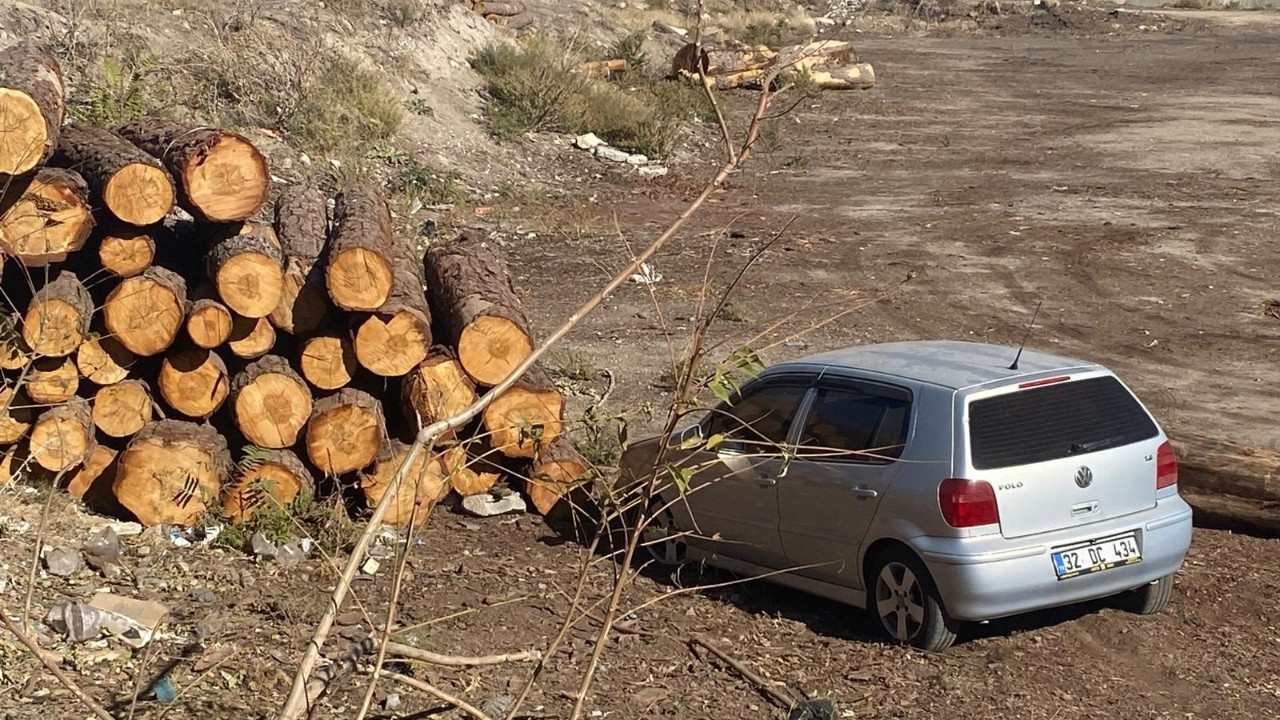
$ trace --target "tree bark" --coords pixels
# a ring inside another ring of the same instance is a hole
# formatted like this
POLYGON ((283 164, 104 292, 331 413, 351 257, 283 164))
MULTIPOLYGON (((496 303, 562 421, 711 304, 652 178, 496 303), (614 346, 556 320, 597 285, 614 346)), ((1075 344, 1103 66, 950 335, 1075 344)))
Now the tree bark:
POLYGON ((77 350, 76 364, 80 374, 90 381, 100 386, 111 385, 122 381, 128 377, 131 367, 136 359, 132 352, 119 343, 114 337, 92 334, 77 350))
POLYGON ((50 161, 51 165, 72 169, 81 174, 87 182, 95 206, 104 207, 118 219, 135 226, 147 226, 161 221, 174 206, 175 192, 171 176, 158 160, 109 130, 86 123, 73 122, 62 127, 56 151, 50 161))
POLYGON ((269 317, 278 329, 291 334, 309 334, 319 329, 329 313, 329 301, 324 282, 324 265, 321 260, 327 248, 328 233, 326 200, 322 192, 312 186, 291 186, 284 190, 276 206, 275 229, 285 253, 282 293, 279 304, 269 317))
POLYGON ((176 420, 162 420, 150 423, 132 440, 118 459, 118 469, 113 485, 114 496, 144 525, 169 524, 188 526, 197 522, 210 504, 217 501, 223 480, 232 464, 225 439, 211 426, 176 420))
POLYGON ((271 351, 276 341, 276 335, 274 327, 267 318, 261 318, 253 319, 235 315, 232 322, 232 329, 227 345, 234 356, 244 359, 255 359, 264 355, 271 351))
POLYGON ((392 256, 393 288, 386 302, 358 324, 354 344, 358 362, 376 375, 384 377, 402 377, 424 360, 432 344, 430 312, 424 291, 422 257, 415 252, 411 242, 402 238, 393 240, 392 256))
MULTIPOLYGON (((446 469, 439 454, 429 449, 424 449, 418 456, 403 478, 394 501, 383 518, 384 523, 394 526, 405 526, 416 515, 416 523, 422 523, 430 513, 436 503, 448 493, 450 486, 446 469)), ((360 485, 368 506, 373 508, 380 502, 393 478, 408 454, 410 446, 397 440, 390 442, 381 454, 370 472, 360 474, 360 485)))
POLYGON ((384 417, 381 403, 368 393, 352 388, 344 388, 334 394, 316 401, 306 431, 306 448, 309 461, 326 476, 334 476, 368 467, 377 457, 383 443, 384 429, 384 417))
POLYGON ((154 408, 150 390, 142 380, 133 379, 100 388, 94 393, 92 415, 94 425, 105 435, 115 438, 131 437, 137 433, 149 422, 153 419, 154 408))
POLYGON ((563 398, 541 366, 536 365, 502 395, 494 399, 482 414, 483 425, 488 434, 488 442, 501 453, 511 458, 533 458, 545 451, 563 432, 563 398))
POLYGON ((123 346, 136 355, 149 356, 161 353, 172 344, 183 324, 186 301, 186 284, 180 276, 164 268, 152 266, 137 276, 125 279, 110 293, 103 307, 103 319, 107 328, 123 346))
POLYGON ((65 89, 61 66, 51 51, 32 42, 22 41, 0 51, 0 117, 5 130, 0 135, 0 174, 15 176, 24 174, 43 164, 53 153, 65 115, 64 95, 65 89))
POLYGON ((95 224, 89 199, 88 187, 78 174, 70 170, 44 167, 34 174, 13 179, 0 200, 0 250, 28 267, 41 267, 66 260, 69 254, 80 250, 85 244, 95 224))
MULTIPOLYGON (((430 424, 457 414, 475 402, 477 398, 475 384, 463 370, 453 353, 446 348, 436 347, 427 358, 403 378, 401 385, 401 405, 405 417, 413 428, 430 424)), ((454 437, 455 432, 449 432, 439 437, 440 441, 448 441, 454 437)))
POLYGON ((591 465, 577 450, 568 436, 562 435, 553 442, 533 462, 529 478, 526 482, 526 492, 537 511, 544 516, 549 515, 572 490, 591 480, 593 472, 591 465))
POLYGON ((67 356, 74 352, 84 341, 94 309, 94 305, 85 287, 74 273, 63 270, 56 278, 37 291, 27 308, 22 333, 27 346, 40 355, 55 357, 67 356))
POLYGON ((305 382, 290 366, 286 359, 273 355, 267 355, 249 365, 233 379, 231 389, 235 422, 248 441, 262 448, 277 449, 294 446, 310 417, 313 407, 311 394, 305 382))
POLYGON ((532 353, 534 343, 524 311, 515 293, 504 260, 475 233, 465 232, 455 240, 431 246, 427 252, 426 269, 427 288, 441 326, 445 329, 463 367, 480 385, 496 385, 532 353))
POLYGON ((322 390, 337 390, 349 384, 358 370, 358 366, 353 345, 347 335, 341 331, 331 330, 314 335, 304 340, 301 347, 299 363, 303 376, 315 387, 322 390))
POLYGON ((157 383, 161 396, 169 407, 187 417, 202 419, 210 416, 220 408, 228 396, 230 389, 230 381, 227 368, 223 360, 215 351, 204 349, 187 349, 169 353, 164 359, 157 377, 157 383))
POLYGON ((239 222, 253 217, 265 202, 271 178, 265 159, 255 146, 244 136, 229 131, 189 126, 163 118, 145 117, 121 127, 118 131, 125 139, 162 161, 177 183, 178 203, 198 220, 212 222, 239 222))
POLYGON ((137 228, 128 229, 117 228, 102 234, 98 247, 98 256, 102 267, 117 276, 123 278, 133 277, 140 274, 155 261, 156 251, 156 243, 149 230, 137 228))
POLYGON ((1174 442, 1179 464, 1178 484, 1180 493, 1196 512, 1197 521, 1241 531, 1280 534, 1280 452, 1263 448, 1247 446, 1231 440, 1197 433, 1179 433, 1174 442))
POLYGON ((255 460, 239 471, 236 477, 223 493, 222 508, 233 524, 242 524, 250 520, 257 511, 264 508, 284 509, 296 502, 307 502, 314 495, 314 477, 293 451, 286 449, 274 449, 256 453, 255 460))
POLYGON ((219 229, 221 235, 215 239, 208 254, 208 274, 224 303, 234 312, 242 316, 255 319, 266 317, 276 310, 280 302, 284 283, 283 268, 283 255, 279 241, 271 227, 260 223, 246 222, 239 225, 219 229))
POLYGON ((30 438, 31 455, 37 464, 51 472, 68 470, 84 462, 92 451, 95 443, 90 406, 86 399, 75 397, 65 403, 46 410, 38 418, 32 428, 30 438))
POLYGON ((28 372, 24 389, 28 395, 36 404, 55 405, 67 402, 75 396, 79 387, 79 373, 74 363, 68 358, 40 358, 33 362, 28 372))
POLYGON ((343 190, 335 200, 335 227, 326 270, 326 285, 329 296, 337 307, 350 311, 373 311, 381 307, 387 300, 393 288, 393 237, 390 214, 381 191, 370 185, 352 185, 343 190))
POLYGON ((233 332, 234 316, 230 309, 217 298, 215 289, 207 283, 197 287, 189 301, 185 326, 187 334, 198 347, 212 349, 221 346, 229 341, 233 332))

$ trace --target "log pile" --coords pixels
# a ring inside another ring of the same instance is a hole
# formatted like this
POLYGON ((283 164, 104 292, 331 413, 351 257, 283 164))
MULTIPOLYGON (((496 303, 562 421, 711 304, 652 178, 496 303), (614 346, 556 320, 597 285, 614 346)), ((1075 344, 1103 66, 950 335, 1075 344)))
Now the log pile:
POLYGON ((695 43, 688 43, 677 52, 672 65, 672 76, 683 78, 698 77, 700 64, 712 86, 721 89, 743 88, 760 89, 765 78, 773 71, 778 70, 778 83, 795 82, 830 90, 869 89, 875 86, 875 74, 871 64, 858 61, 851 42, 824 40, 773 50, 768 47, 729 43, 720 45, 704 44, 700 53, 695 43))
MULTIPOLYGON (((349 486, 362 489, 370 504, 380 500, 420 426, 458 413, 529 357, 535 340, 503 260, 481 235, 467 233, 422 251, 394 232, 386 199, 375 185, 349 184, 330 201, 317 187, 285 186, 270 204, 271 177, 264 157, 248 139, 233 132, 147 117, 115 129, 65 121, 62 70, 46 50, 26 42, 0 51, 0 114, 8 123, 0 138, 0 252, 8 331, 0 332, 0 474, 4 481, 37 471, 58 475, 76 497, 144 522, 190 524, 217 507, 237 523, 261 509, 349 486)), ((536 509, 548 513, 589 470, 563 431, 564 400, 543 370, 535 366, 470 427, 443 438, 411 467, 387 521, 405 523, 449 494, 487 493, 503 475, 520 478, 536 509)), ((495 13, 516 3, 489 3, 495 13)))

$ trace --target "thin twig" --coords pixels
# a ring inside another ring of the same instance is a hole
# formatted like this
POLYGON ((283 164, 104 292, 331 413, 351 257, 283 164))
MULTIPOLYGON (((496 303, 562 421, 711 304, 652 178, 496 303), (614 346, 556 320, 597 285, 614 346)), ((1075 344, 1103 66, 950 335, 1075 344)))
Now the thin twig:
POLYGON ((444 655, 404 644, 388 641, 385 645, 387 654, 394 656, 436 665, 456 667, 483 666, 539 660, 542 654, 536 650, 521 651, 512 653, 482 656, 464 656, 444 655))
POLYGON ((428 693, 470 715, 477 720, 494 720, 490 716, 463 700, 455 697, 423 681, 393 672, 387 671, 383 675, 388 678, 428 693))
MULTIPOLYGON (((57 489, 66 473, 65 469, 57 472, 48 490, 42 511, 34 549, 29 571, 24 601, 22 617, 22 626, 25 631, 30 632, 30 611, 33 599, 36 577, 41 556, 50 508, 57 489)), ((35 457, 36 453, 32 451, 31 457, 35 457)))
POLYGON ((146 671, 150 664, 157 643, 148 643, 142 662, 138 669, 137 674, 135 678, 133 691, 128 713, 127 720, 133 720, 136 710, 137 705, 142 689, 142 683, 144 679, 146 671))
POLYGON ((395 629, 392 634, 399 636, 407 635, 421 628, 461 617, 478 612, 483 609, 491 609, 527 600, 531 596, 524 595, 496 602, 487 605, 483 608, 469 608, 409 626, 395 629))
POLYGON ((163 720, 171 710, 178 706, 178 702, 187 692, 201 683, 210 675, 228 661, 237 656, 239 652, 239 648, 234 648, 233 651, 213 664, 191 682, 181 688, 176 694, 174 698, 160 714, 156 720, 163 720))
POLYGON ((0 606, 0 623, 34 654, 41 663, 83 704, 97 717, 103 720, 114 720, 116 719, 84 692, 74 680, 61 670, 56 663, 45 657, 37 643, 21 630, 8 616, 7 607, 0 606))
POLYGON ((798 700, 779 691, 768 681, 732 657, 705 638, 695 635, 690 638, 690 645, 700 646, 709 651, 754 685, 758 690, 777 703, 785 710, 790 710, 797 704, 798 700))

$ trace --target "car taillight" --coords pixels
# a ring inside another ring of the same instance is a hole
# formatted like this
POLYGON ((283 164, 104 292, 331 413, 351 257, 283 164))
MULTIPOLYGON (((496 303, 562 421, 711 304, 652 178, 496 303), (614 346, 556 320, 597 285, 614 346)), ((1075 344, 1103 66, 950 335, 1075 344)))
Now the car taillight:
POLYGON ((1176 457, 1171 443, 1166 440, 1157 450, 1156 489, 1162 489, 1176 485, 1178 481, 1178 469, 1176 457))
POLYGON ((991 485, 985 481, 954 478, 949 478, 942 481, 939 487, 939 503, 942 514, 946 522, 953 527, 964 528, 999 523, 999 514, 995 494, 991 485))

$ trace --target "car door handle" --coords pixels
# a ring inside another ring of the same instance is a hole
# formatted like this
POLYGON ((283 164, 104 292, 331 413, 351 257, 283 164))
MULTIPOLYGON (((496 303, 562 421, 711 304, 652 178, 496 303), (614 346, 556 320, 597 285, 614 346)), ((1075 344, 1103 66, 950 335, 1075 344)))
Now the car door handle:
POLYGON ((779 483, 776 478, 761 477, 757 479, 757 481, 760 487, 771 487, 775 486, 779 483))
POLYGON ((853 488, 851 492, 855 497, 871 499, 872 498, 878 497, 878 492, 874 489, 864 486, 858 486, 853 488))

